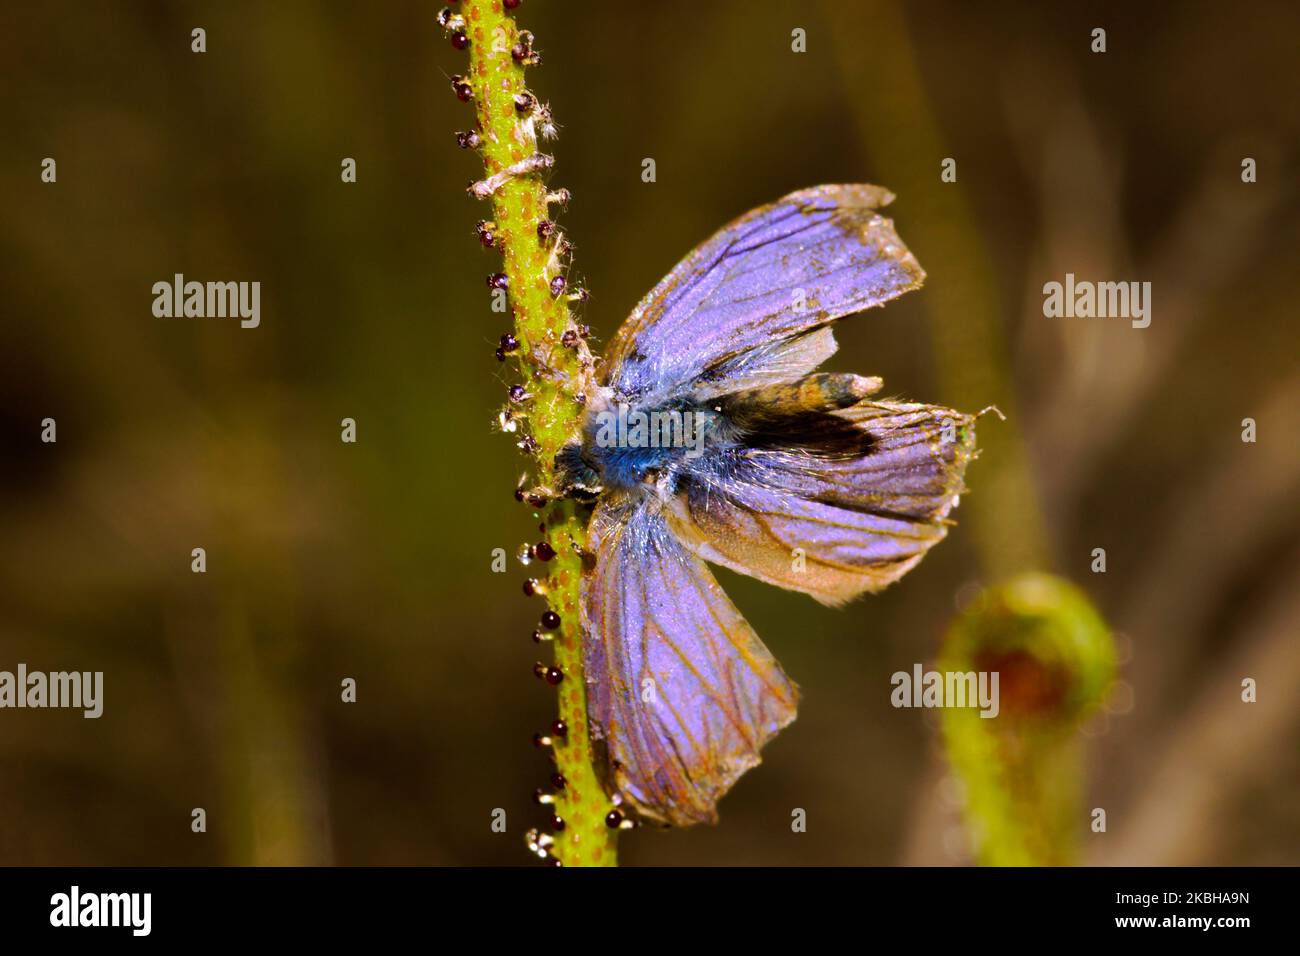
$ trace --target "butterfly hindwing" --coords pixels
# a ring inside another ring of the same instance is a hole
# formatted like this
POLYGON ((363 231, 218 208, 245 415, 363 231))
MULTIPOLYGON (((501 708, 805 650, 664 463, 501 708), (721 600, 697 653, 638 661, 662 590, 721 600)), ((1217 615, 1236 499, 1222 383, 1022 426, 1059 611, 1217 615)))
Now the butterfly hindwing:
POLYGON ((683 476, 670 510, 670 525, 688 548, 707 560, 785 588, 805 592, 826 604, 837 604, 892 583, 914 566, 947 532, 949 516, 964 489, 963 473, 974 451, 974 418, 938 406, 880 401, 865 401, 813 418, 797 427, 787 423, 785 443, 742 445, 717 460, 702 461, 683 476))

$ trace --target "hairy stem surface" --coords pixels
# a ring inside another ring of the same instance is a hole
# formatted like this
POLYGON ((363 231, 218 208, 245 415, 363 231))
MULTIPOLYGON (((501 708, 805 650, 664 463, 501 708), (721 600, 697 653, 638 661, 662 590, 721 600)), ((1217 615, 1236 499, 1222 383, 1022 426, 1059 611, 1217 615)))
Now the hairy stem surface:
MULTIPOLYGON (((501 250, 518 347, 512 354, 518 361, 525 397, 511 404, 511 414, 524 433, 522 444, 535 455, 538 486, 554 488, 554 457, 566 441, 579 434, 582 412, 581 394, 590 378, 591 356, 571 316, 566 290, 551 284, 563 274, 562 235, 550 225, 547 187, 541 178, 544 168, 502 175, 538 154, 536 133, 543 119, 525 84, 524 66, 511 53, 521 41, 519 29, 499 0, 466 0, 457 6, 469 44, 469 74, 463 78, 472 91, 478 123, 479 148, 487 172, 478 192, 491 188, 493 220, 489 227, 493 246, 501 250)), ((579 619, 579 591, 586 528, 574 502, 561 500, 541 507, 545 540, 554 552, 544 585, 549 607, 561 617, 559 627, 542 634, 553 634, 553 667, 559 671, 559 717, 565 733, 549 734, 560 779, 552 782, 553 810, 564 826, 540 841, 564 865, 616 865, 615 834, 604 821, 612 807, 599 781, 588 729, 579 619)))

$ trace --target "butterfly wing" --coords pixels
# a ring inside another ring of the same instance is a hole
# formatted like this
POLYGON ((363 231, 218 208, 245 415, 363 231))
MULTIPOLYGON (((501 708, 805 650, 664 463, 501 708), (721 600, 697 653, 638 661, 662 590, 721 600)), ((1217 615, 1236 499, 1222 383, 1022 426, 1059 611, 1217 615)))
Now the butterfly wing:
POLYGON ((593 739, 604 742, 608 755, 610 785, 641 818, 679 826, 716 821, 716 803, 744 771, 760 762, 759 751, 766 741, 795 718, 797 690, 701 561, 681 546, 666 524, 658 501, 648 496, 602 501, 593 516, 589 540, 598 560, 582 583, 582 616, 589 716, 593 739))
POLYGON ((728 389, 799 376, 811 370, 835 349, 828 329, 822 336, 808 336, 836 319, 881 304, 921 285, 924 272, 896 234, 891 221, 878 214, 894 197, 882 187, 860 184, 823 186, 799 191, 752 211, 721 230, 685 258, 639 303, 607 348, 604 382, 623 398, 664 397, 689 390, 699 399, 712 396, 715 382, 728 389), (803 339, 792 349, 786 340, 803 339))
POLYGON ((974 452, 974 418, 938 406, 865 400, 850 407, 814 415, 785 416, 774 413, 767 433, 759 432, 743 444, 684 473, 669 511, 669 524, 688 548, 704 559, 788 589, 804 592, 827 604, 839 604, 865 592, 880 590, 906 573, 948 532, 949 516, 964 489, 963 473, 974 452))

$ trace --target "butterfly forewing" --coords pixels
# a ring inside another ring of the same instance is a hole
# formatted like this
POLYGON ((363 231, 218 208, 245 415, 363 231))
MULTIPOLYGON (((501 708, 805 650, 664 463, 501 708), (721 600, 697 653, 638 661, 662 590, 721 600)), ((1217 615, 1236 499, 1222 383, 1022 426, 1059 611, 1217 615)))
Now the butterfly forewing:
POLYGON ((583 580, 584 665, 589 688, 588 712, 593 734, 608 750, 610 785, 639 816, 652 821, 681 826, 716 820, 716 803, 744 771, 758 763, 762 744, 794 718, 798 691, 725 594, 702 561, 684 549, 668 528, 654 499, 604 501, 598 506, 590 532, 597 565, 583 580))
POLYGON ((752 350, 769 348, 839 318, 881 304, 921 285, 925 273, 878 210, 892 201, 892 194, 879 187, 859 184, 822 186, 796 192, 737 219, 694 250, 639 303, 610 344, 606 357, 605 383, 623 397, 669 396, 731 380, 740 366, 753 370, 752 350))

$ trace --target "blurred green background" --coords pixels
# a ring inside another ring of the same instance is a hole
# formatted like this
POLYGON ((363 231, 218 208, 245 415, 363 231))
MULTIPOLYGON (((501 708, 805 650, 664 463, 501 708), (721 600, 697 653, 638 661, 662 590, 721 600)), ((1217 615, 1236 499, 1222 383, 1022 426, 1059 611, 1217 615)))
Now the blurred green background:
MULTIPOLYGON (((524 462, 492 424, 510 377, 491 352, 505 326, 482 282, 498 261, 477 247, 472 224, 489 214, 463 191, 482 169, 452 138, 473 121, 446 81, 466 63, 433 26, 438 4, 312 2, 134 3, 54 1, 0 11, 0 427, 0 668, 104 670, 105 716, 94 722, 68 711, 0 711, 0 864, 527 864, 522 833, 545 819, 530 797, 549 771, 529 737, 552 719, 554 693, 531 675, 538 604, 521 596, 522 567, 491 574, 491 551, 532 540, 533 520, 511 495, 524 462), (178 272, 198 280, 260 280, 262 323, 153 318, 151 285, 178 272), (39 443, 43 417, 58 419, 58 444, 39 443), (340 183, 341 158, 357 158, 358 183, 340 183), (190 573, 190 550, 207 548, 207 575, 190 573), (338 440, 343 416, 359 422, 355 446, 338 440), (358 703, 339 702, 342 678, 358 680, 358 703), (192 807, 208 810, 208 833, 190 832, 192 807), (58 160, 58 184, 39 181, 44 157, 58 160), (189 52, 195 26, 207 29, 207 54, 189 52), (508 833, 491 832, 493 808, 507 810, 508 833)), ((894 189, 897 227, 930 275, 925 290, 841 326, 834 368, 884 376, 887 393, 972 410, 997 402, 1010 420, 980 422, 983 448, 950 538, 895 588, 839 611, 720 571, 727 590, 805 693, 800 716, 721 805, 721 826, 621 839, 625 864, 865 864, 970 862, 958 817, 963 790, 944 766, 934 712, 891 709, 889 674, 933 659, 952 616, 988 586, 1020 570, 1051 569, 1082 587, 1117 633, 1121 682, 1086 732, 1087 806, 1108 808, 1109 833, 1079 837, 1090 863, 1295 864, 1300 843, 1300 427, 1300 223, 1296 195, 1300 11, 1292 4, 1051 4, 686 2, 627 4, 525 0, 518 14, 546 61, 529 79, 561 125, 553 184, 570 188, 574 273, 593 293, 584 315, 602 341, 678 257, 732 217, 799 187, 862 180, 894 189), (1041 285, 1065 275, 1153 282, 1153 324, 1043 318, 1041 285), (1259 680, 1259 703, 1240 703, 1241 677, 1259 680), (1242 157, 1258 159, 1259 183, 1240 182, 1242 157), (1088 51, 1094 26, 1108 29, 1108 53, 1088 51), (957 158, 958 183, 940 183, 940 160, 957 158), (1107 574, 1089 572, 1094 547, 1107 548, 1107 574), (1245 416, 1258 420, 1258 443, 1239 440, 1245 416), (793 28, 807 30, 808 53, 791 53, 793 28), (807 833, 790 832, 794 807, 807 810, 807 833), (657 183, 641 182, 642 158, 656 159, 657 183)))

